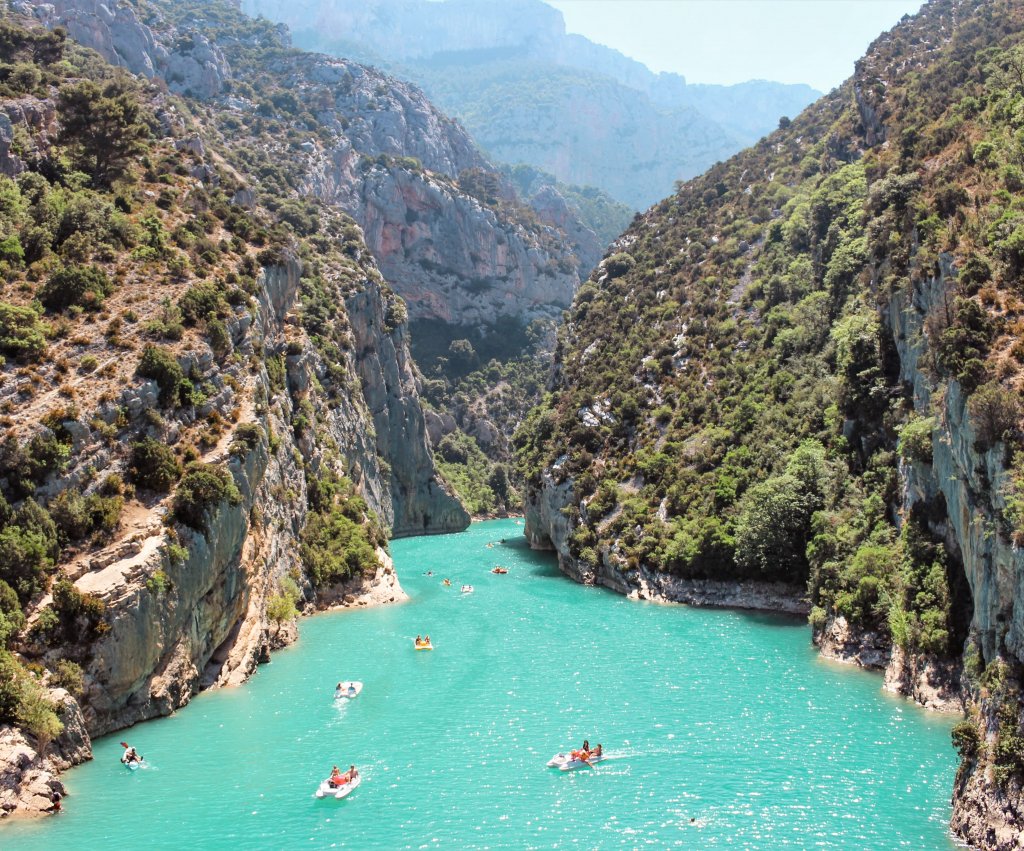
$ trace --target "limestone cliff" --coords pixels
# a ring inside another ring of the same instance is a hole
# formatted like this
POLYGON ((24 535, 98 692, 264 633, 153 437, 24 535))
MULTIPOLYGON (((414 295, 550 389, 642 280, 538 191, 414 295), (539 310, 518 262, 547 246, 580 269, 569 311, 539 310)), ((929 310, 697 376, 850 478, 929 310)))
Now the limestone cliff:
MULTIPOLYGON (((234 34, 248 19, 226 7, 216 23, 203 14, 202 4, 148 1, 139 5, 140 14, 124 6, 111 12, 103 3, 69 0, 56 4, 20 0, 48 26, 65 25, 77 39, 137 73, 164 78, 171 90, 213 101, 248 122, 260 111, 275 111, 281 121, 298 120, 294 112, 300 103, 307 105, 309 118, 325 131, 296 151, 285 138, 254 138, 262 158, 294 169, 293 185, 344 210, 363 226, 368 244, 391 286, 407 301, 412 318, 438 318, 457 325, 493 324, 506 317, 557 317, 569 304, 583 267, 564 250, 564 231, 550 224, 541 225, 504 178, 485 161, 463 128, 436 109, 419 89, 355 62, 287 50, 287 34, 271 26, 254 35, 268 59, 255 65, 234 34), (276 106, 256 95, 262 75, 269 72, 289 95, 288 105, 276 106)), ((571 213, 566 213, 589 262, 597 249, 571 213)), ((253 163, 237 162, 241 170, 253 163)))
MULTIPOLYGON (((203 688, 242 683, 274 647, 294 639, 296 610, 403 599, 386 550, 386 536, 462 530, 470 516, 436 474, 411 357, 405 304, 385 282, 356 222, 333 207, 315 205, 252 162, 217 130, 233 108, 196 110, 143 81, 113 77, 122 115, 136 109, 146 120, 118 132, 136 134, 138 146, 119 161, 117 205, 102 177, 68 186, 51 166, 58 138, 85 169, 96 166, 65 134, 68 106, 60 94, 82 83, 61 76, 96 64, 77 47, 16 17, 9 20, 7 51, 50 50, 44 78, 30 91, 2 96, 12 143, 3 154, 4 190, 22 201, 9 209, 3 227, 47 261, 28 274, 25 262, 9 256, 5 275, 21 286, 5 288, 0 314, 23 322, 31 345, 0 363, 5 432, 0 475, 4 528, 37 549, 3 563, 0 660, 18 681, 4 684, 3 721, 16 720, 25 728, 0 727, 0 813, 45 811, 60 784, 55 772, 89 757, 89 738, 177 709, 203 688), (82 215, 74 226, 30 232, 34 214, 58 198, 82 215), (48 297, 66 266, 97 284, 91 295, 67 289, 68 302, 48 297), (17 702, 32 696, 64 731, 50 743, 53 725, 21 723, 17 702), (232 159, 255 169, 244 178, 232 159)), ((130 11, 83 3, 38 8, 47 25, 65 15, 102 49, 142 26, 130 11)), ((81 88, 97 110, 107 103, 101 86, 81 88)))

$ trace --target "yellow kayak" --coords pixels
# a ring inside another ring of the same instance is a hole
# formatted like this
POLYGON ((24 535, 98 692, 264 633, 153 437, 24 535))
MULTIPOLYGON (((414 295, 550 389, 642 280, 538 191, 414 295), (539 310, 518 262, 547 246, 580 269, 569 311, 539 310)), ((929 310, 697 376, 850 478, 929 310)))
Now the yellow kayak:
POLYGON ((415 650, 434 650, 432 644, 428 643, 418 643, 417 645, 414 641, 415 650))

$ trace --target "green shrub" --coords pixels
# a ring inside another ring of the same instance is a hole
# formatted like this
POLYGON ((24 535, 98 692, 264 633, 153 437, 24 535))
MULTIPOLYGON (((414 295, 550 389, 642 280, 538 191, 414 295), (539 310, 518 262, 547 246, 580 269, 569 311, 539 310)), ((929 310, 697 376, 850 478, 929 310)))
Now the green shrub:
POLYGON ((36 738, 39 750, 43 753, 51 740, 61 733, 63 726, 56 714, 54 705, 47 696, 44 688, 36 679, 9 651, 0 650, 0 722, 17 725, 36 738))
POLYGON ((0 580, 0 649, 5 648, 8 644, 24 627, 26 619, 16 592, 6 581, 0 580))
POLYGON ((229 307, 225 299, 222 288, 213 282, 202 282, 192 286, 184 293, 179 301, 178 306, 186 324, 193 325, 212 316, 221 317, 228 315, 229 307))
POLYGON ((17 525, 11 524, 0 530, 0 579, 13 588, 22 604, 27 604, 30 599, 42 591, 47 577, 53 566, 53 556, 51 543, 45 535, 37 531, 23 529, 17 525))
POLYGON ((300 598, 300 592, 296 583, 290 577, 284 576, 279 582, 277 593, 271 595, 267 602, 267 617, 278 623, 292 619, 298 615, 297 603, 300 598))
POLYGON ((1023 411, 1019 396, 1015 391, 1004 388, 996 382, 990 382, 976 389, 968 399, 968 410, 976 432, 978 445, 984 450, 1003 440, 1013 437, 1018 432, 1023 411))
POLYGON ((179 405, 181 389, 185 377, 181 366, 169 350, 148 343, 145 348, 137 370, 139 376, 152 379, 157 382, 160 392, 160 404, 166 407, 179 405))
POLYGON ((793 475, 786 474, 772 478, 749 489, 742 499, 736 527, 736 561, 740 566, 767 576, 796 579, 806 574, 806 549, 812 506, 800 481, 793 475))
POLYGON ((49 504, 48 509, 57 527, 59 540, 64 544, 81 540, 95 533, 108 535, 116 530, 123 507, 124 498, 120 495, 104 496, 97 493, 85 497, 73 487, 60 492, 49 504))
POLYGON ((628 253, 622 252, 610 256, 603 261, 603 265, 608 277, 613 279, 624 276, 636 266, 636 261, 634 257, 628 253))
POLYGON ((173 451, 169 447, 147 436, 131 444, 131 457, 129 473, 133 482, 140 487, 162 493, 168 493, 181 476, 180 465, 173 451))
POLYGON ((1020 702, 1015 696, 1007 696, 999 706, 997 713, 998 725, 994 750, 994 776, 1000 786, 1005 787, 1010 779, 1024 775, 1024 737, 1021 733, 1020 724, 1020 702))
POLYGON ((232 351, 232 341, 225 325, 220 319, 214 318, 207 319, 206 328, 207 336, 211 349, 216 357, 222 359, 226 357, 232 351))
POLYGON ((48 327, 31 308, 16 306, 0 301, 0 352, 6 356, 25 361, 37 360, 46 352, 48 327))
POLYGON ((61 578, 54 585, 52 591, 52 608, 57 616, 57 626, 48 630, 48 638, 53 641, 61 641, 74 644, 84 644, 93 640, 109 628, 104 621, 105 605, 101 599, 91 594, 81 592, 69 579, 61 578))
POLYGON ((69 151, 74 167, 90 175, 96 185, 107 186, 124 173, 132 159, 144 151, 151 135, 148 124, 152 119, 146 112, 135 81, 127 74, 120 72, 100 84, 88 79, 62 87, 57 104, 61 127, 59 140, 69 151))
POLYGON ((85 499, 80 492, 73 488, 68 488, 60 493, 52 500, 47 507, 57 527, 59 540, 64 544, 80 540, 88 535, 91 530, 91 521, 86 508, 85 499))
POLYGON ((62 311, 73 305, 96 309, 102 304, 103 300, 112 290, 112 286, 105 272, 97 267, 69 266, 61 269, 49 278, 40 290, 39 299, 48 310, 62 311))
POLYGON ((245 455, 255 450, 259 445, 263 435, 263 430, 261 426, 255 423, 243 423, 236 427, 232 439, 229 451, 232 455, 245 455))
POLYGON ((952 743, 962 760, 972 758, 977 752, 981 743, 981 738, 976 722, 970 719, 963 719, 954 726, 951 732, 952 743))
POLYGON ((930 464, 932 460, 932 434, 936 427, 936 419, 931 417, 913 419, 902 428, 899 435, 898 450, 901 458, 906 461, 930 464))
POLYGON ((300 552, 303 563, 316 585, 321 587, 337 583, 353 576, 372 576, 380 565, 371 539, 369 524, 358 522, 346 516, 344 507, 333 505, 323 512, 310 511, 307 515, 306 525, 302 532, 300 552))
POLYGON ((172 588, 173 584, 167 574, 163 570, 157 569, 146 579, 145 584, 148 591, 155 596, 159 596, 172 588))
POLYGON ((24 251, 17 235, 13 234, 8 236, 0 241, 0 262, 5 262, 11 265, 20 266, 24 264, 24 251))
POLYGON ((172 508, 175 519, 199 531, 205 530, 207 512, 225 500, 237 505, 242 499, 229 471, 219 466, 198 462, 194 462, 186 468, 185 473, 174 493, 172 508))
POLYGON ((84 691, 84 680, 82 668, 75 661, 61 659, 57 661, 53 666, 51 680, 52 684, 68 691, 73 697, 80 697, 84 691))

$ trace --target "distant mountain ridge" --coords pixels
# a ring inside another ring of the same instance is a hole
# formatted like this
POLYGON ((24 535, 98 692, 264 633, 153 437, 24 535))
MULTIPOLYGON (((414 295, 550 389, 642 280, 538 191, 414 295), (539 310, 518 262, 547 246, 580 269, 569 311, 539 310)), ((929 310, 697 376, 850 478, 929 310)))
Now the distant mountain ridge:
POLYGON ((400 0, 241 0, 244 11, 289 25, 297 45, 378 65, 420 84, 437 104, 459 118, 491 157, 511 163, 523 162, 550 172, 563 182, 598 187, 638 210, 669 193, 676 180, 690 178, 776 128, 780 116, 796 114, 820 94, 809 86, 753 81, 731 86, 691 85, 679 74, 651 72, 644 64, 566 30, 562 13, 538 0, 512 0, 508 2, 400 0))

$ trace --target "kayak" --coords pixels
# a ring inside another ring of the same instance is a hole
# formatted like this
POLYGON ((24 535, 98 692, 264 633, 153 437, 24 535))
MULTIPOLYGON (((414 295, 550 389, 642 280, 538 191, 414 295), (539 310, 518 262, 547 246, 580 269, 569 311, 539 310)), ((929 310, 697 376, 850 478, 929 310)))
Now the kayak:
POLYGON ((354 698, 360 694, 363 687, 363 683, 358 681, 346 681, 339 684, 334 695, 335 699, 350 699, 354 698))
POLYGON ((463 585, 461 588, 461 592, 465 594, 471 593, 475 590, 472 585, 463 585))
POLYGON ((354 780, 345 783, 340 786, 332 786, 329 778, 322 781, 315 793, 315 797, 319 798, 330 797, 337 799, 343 799, 357 788, 361 783, 362 775, 358 773, 354 780))
POLYGON ((131 771, 134 771, 138 770, 140 766, 140 762, 132 760, 134 761, 124 762, 125 767, 131 771))
POLYGON ((418 644, 414 644, 415 650, 419 651, 424 650, 434 650, 432 643, 420 643, 418 644))
POLYGON ((500 575, 508 573, 508 569, 498 566, 491 570, 491 573, 500 575))
MULTIPOLYGON (((557 768, 563 771, 568 771, 587 766, 587 762, 577 758, 573 758, 572 753, 557 753, 547 764, 548 767, 557 768)), ((603 754, 599 756, 592 755, 588 759, 589 763, 594 764, 602 761, 607 757, 603 754)))

